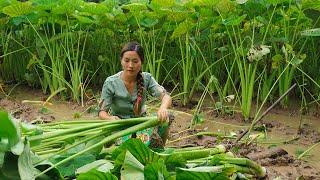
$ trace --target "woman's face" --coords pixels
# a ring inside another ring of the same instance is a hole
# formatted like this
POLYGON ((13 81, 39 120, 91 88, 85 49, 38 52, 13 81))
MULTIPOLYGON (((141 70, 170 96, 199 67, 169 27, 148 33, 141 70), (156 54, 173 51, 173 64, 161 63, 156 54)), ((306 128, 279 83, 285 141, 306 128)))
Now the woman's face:
POLYGON ((128 75, 136 76, 141 69, 142 63, 140 58, 136 51, 128 51, 124 53, 122 58, 121 60, 121 64, 124 72, 128 75))

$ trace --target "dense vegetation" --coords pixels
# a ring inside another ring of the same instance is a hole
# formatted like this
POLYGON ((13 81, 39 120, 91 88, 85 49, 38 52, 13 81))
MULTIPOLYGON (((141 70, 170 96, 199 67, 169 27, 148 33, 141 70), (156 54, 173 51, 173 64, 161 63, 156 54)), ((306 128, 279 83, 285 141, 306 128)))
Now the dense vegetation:
MULTIPOLYGON (((43 93, 52 94, 82 102, 89 87, 96 86, 100 87, 106 77, 120 70, 119 53, 121 46, 128 41, 136 40, 142 43, 146 51, 146 62, 143 69, 151 73, 159 82, 171 87, 184 105, 189 103, 195 92, 214 93, 218 94, 217 108, 223 108, 227 95, 235 95, 235 103, 239 106, 246 120, 250 117, 252 99, 256 99, 257 103, 274 101, 286 91, 294 82, 299 85, 294 94, 300 101, 302 109, 314 104, 319 104, 320 92, 319 60, 320 54, 319 27, 320 1, 306 0, 299 1, 291 0, 192 0, 115 0, 108 0, 97 3, 80 0, 31 0, 24 2, 13 0, 1 0, 0 5, 0 78, 4 83, 26 83, 30 86, 43 89, 43 93)), ((288 107, 289 96, 281 101, 282 107, 288 107)))

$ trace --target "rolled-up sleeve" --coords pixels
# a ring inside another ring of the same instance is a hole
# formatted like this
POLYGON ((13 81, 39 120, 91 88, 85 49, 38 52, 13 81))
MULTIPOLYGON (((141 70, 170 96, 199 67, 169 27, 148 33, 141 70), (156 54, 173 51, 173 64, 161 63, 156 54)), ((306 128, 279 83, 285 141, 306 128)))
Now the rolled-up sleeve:
POLYGON ((113 87, 111 81, 109 79, 105 79, 107 80, 105 81, 102 89, 100 102, 99 104, 100 110, 105 110, 103 111, 109 112, 111 107, 112 101, 112 99, 114 95, 113 87))
POLYGON ((148 82, 148 88, 147 86, 148 92, 150 92, 152 96, 156 97, 160 97, 161 95, 161 94, 165 93, 166 94, 167 92, 163 86, 159 85, 155 79, 154 79, 150 74, 148 78, 147 76, 148 82))

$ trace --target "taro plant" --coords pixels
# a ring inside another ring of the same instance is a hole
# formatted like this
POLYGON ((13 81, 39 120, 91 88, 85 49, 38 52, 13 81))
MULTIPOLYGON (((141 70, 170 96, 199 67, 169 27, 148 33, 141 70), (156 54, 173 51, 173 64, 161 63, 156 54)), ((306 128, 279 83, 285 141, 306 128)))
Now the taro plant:
POLYGON ((235 57, 234 58, 238 67, 238 71, 240 76, 241 94, 241 104, 240 102, 241 110, 245 120, 248 120, 250 116, 251 107, 253 96, 254 91, 255 79, 257 68, 260 60, 262 60, 266 54, 270 53, 269 47, 264 45, 254 45, 255 29, 255 25, 253 25, 251 38, 250 48, 248 51, 247 55, 245 55, 245 50, 246 48, 244 43, 247 37, 243 39, 242 38, 240 33, 240 29, 237 29, 237 27, 246 16, 236 18, 232 17, 223 21, 225 25, 233 51, 235 57))

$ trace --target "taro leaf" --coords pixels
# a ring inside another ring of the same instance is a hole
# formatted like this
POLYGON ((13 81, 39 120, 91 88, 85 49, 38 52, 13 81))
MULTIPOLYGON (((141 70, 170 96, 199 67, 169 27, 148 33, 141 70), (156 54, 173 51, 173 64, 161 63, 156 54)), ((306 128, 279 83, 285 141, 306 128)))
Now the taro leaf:
POLYGON ((18 161, 18 169, 20 176, 21 180, 27 180, 34 179, 34 176, 40 173, 40 171, 33 167, 32 159, 31 156, 32 156, 29 145, 28 144, 24 146, 24 148, 23 153, 19 156, 18 161))
POLYGON ((193 2, 192 0, 192 5, 197 6, 201 6, 212 7, 212 6, 214 7, 218 4, 220 0, 194 0, 193 2))
POLYGON ((8 143, 6 147, 3 147, 5 148, 0 150, 2 151, 6 151, 8 150, 15 145, 20 141, 20 137, 18 129, 15 123, 11 117, 9 117, 8 113, 3 111, 0 111, 0 121, 1 125, 0 132, 0 146, 4 144, 1 143, 3 142, 2 139, 8 139, 8 143))
POLYGON ((187 169, 183 168, 177 168, 176 175, 176 180, 182 180, 186 179, 191 180, 199 180, 197 179, 206 180, 212 180, 210 179, 221 180, 230 179, 229 176, 236 171, 232 168, 227 169, 223 169, 218 167, 212 166, 207 166, 205 167, 199 167, 187 169))
MULTIPOLYGON (((57 168, 54 168, 52 169, 48 172, 45 173, 45 175, 40 176, 39 179, 44 179, 57 180, 61 180, 65 179, 63 177, 57 168)), ((50 162, 48 161, 44 161, 36 165, 36 168, 42 172, 43 171, 53 166, 54 165, 50 162)), ((33 162, 35 162, 34 159, 33 162)))
POLYGON ((86 3, 84 4, 83 4, 82 8, 82 12, 87 12, 91 14, 98 15, 104 15, 106 13, 111 11, 113 9, 109 7, 108 8, 107 4, 103 3, 86 3))
POLYGON ((320 28, 314 28, 316 29, 311 29, 302 31, 301 34, 303 36, 320 36, 320 28))
POLYGON ((160 159, 158 162, 154 162, 144 167, 144 173, 145 179, 152 180, 160 180, 169 179, 169 172, 167 170, 163 160, 160 159))
POLYGON ((241 16, 237 16, 233 15, 232 16, 228 18, 223 20, 223 24, 227 26, 231 26, 231 25, 233 26, 238 25, 246 18, 246 14, 245 14, 241 16))
POLYGON ((16 17, 26 15, 32 12, 33 10, 32 3, 30 2, 22 2, 16 1, 18 2, 13 3, 10 5, 3 8, 2 11, 5 14, 10 16, 11 17, 16 17))
POLYGON ((137 180, 144 180, 144 165, 139 162, 129 151, 127 151, 125 156, 124 161, 122 165, 121 172, 121 179, 124 180, 134 179, 137 180))
POLYGON ((147 8, 146 4, 138 3, 129 3, 131 4, 122 5, 121 7, 122 9, 129 10, 131 12, 136 12, 138 13, 144 10, 147 10, 147 8))
POLYGON ((95 22, 90 18, 85 16, 74 14, 73 13, 73 17, 75 17, 80 23, 85 24, 92 24, 95 22))
POLYGON ((173 33, 172 34, 171 38, 173 39, 181 36, 189 32, 193 27, 193 25, 190 20, 186 19, 186 20, 182 22, 175 28, 173 33))
MULTIPOLYGON (((76 170, 77 169, 83 166, 96 160, 94 155, 87 153, 85 153, 81 155, 57 167, 57 168, 63 176, 73 176, 76 170)), ((75 153, 68 153, 66 154, 60 155, 56 157, 55 157, 50 161, 54 164, 55 164, 66 158, 67 158, 73 155, 75 153)))
POLYGON ((91 170, 85 173, 81 173, 77 178, 77 180, 117 180, 117 177, 110 173, 111 172, 104 173, 106 172, 101 172, 94 169, 92 170, 91 170))
POLYGON ((125 158, 126 153, 127 149, 138 161, 144 165, 151 164, 149 163, 157 162, 161 159, 164 159, 166 165, 168 169, 172 170, 176 167, 185 167, 186 161, 185 159, 178 155, 164 154, 161 155, 156 153, 151 150, 143 143, 142 143, 140 139, 130 139, 125 142, 118 148, 113 151, 112 155, 112 159, 116 160, 115 161, 115 171, 119 171, 121 165, 122 165, 125 158))
POLYGON ((142 19, 140 23, 142 26, 150 28, 151 27, 155 26, 159 21, 158 19, 147 17, 146 17, 142 19))
POLYGON ((17 155, 20 155, 24 150, 24 143, 21 141, 20 140, 17 144, 12 147, 11 148, 11 152, 17 155))
POLYGON ((161 7, 165 8, 166 6, 166 8, 174 6, 176 2, 175 0, 152 0, 151 3, 152 6, 157 7, 161 7))
POLYGON ((18 170, 18 157, 20 156, 14 155, 14 154, 10 152, 6 152, 4 155, 3 162, 2 166, 0 170, 0 179, 21 180, 20 179, 20 178, 18 170))
POLYGON ((296 57, 291 61, 291 62, 294 67, 295 67, 302 63, 303 61, 304 60, 296 57))
POLYGON ((2 8, 7 6, 11 4, 11 0, 1 0, 0 3, 0 9, 2 9, 2 8))
MULTIPOLYGON (((86 143, 84 149, 86 149, 96 144, 104 139, 104 136, 100 136, 98 137, 97 137, 91 140, 86 143)), ((99 155, 103 147, 103 145, 102 145, 100 146, 99 146, 90 150, 90 151, 87 152, 90 153, 94 155, 99 155)))
POLYGON ((130 139, 125 142, 118 148, 113 151, 112 155, 113 159, 116 159, 118 155, 127 151, 129 151, 138 161, 144 165, 145 165, 148 163, 159 161, 158 160, 162 157, 149 149, 144 143, 142 143, 140 139, 130 139))
POLYGON ((113 164, 107 160, 103 159, 101 159, 85 165, 81 167, 76 170, 76 174, 80 174, 89 172, 90 170, 94 170, 93 169, 104 173, 109 172, 110 172, 110 170, 114 168, 113 164))

